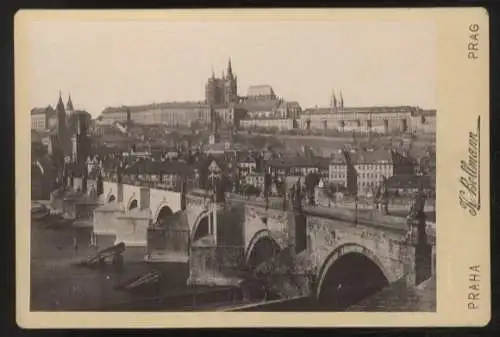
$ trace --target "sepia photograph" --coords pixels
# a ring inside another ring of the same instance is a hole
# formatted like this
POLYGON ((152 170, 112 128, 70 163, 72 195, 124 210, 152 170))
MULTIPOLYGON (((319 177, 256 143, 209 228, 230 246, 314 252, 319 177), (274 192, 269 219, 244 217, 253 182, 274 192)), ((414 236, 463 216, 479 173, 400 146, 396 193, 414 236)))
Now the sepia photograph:
POLYGON ((437 282, 441 250, 435 235, 444 223, 436 224, 443 205, 437 210, 437 187, 437 125, 442 115, 438 96, 439 32, 436 20, 344 20, 340 19, 306 20, 256 20, 183 18, 127 19, 70 19, 31 20, 24 23, 22 42, 28 52, 23 55, 25 76, 22 114, 31 149, 29 177, 31 192, 31 218, 25 225, 29 237, 26 261, 30 312, 131 312, 135 313, 204 312, 352 312, 437 313, 437 282))
POLYGON ((433 23, 254 23, 91 22, 85 23, 35 23, 32 28, 31 139, 32 155, 31 310, 136 310, 415 311, 435 310, 434 262, 435 204, 435 126, 436 122, 435 95, 436 36, 433 23), (370 38, 385 35, 386 45, 370 38), (342 46, 325 50, 327 44, 342 46))

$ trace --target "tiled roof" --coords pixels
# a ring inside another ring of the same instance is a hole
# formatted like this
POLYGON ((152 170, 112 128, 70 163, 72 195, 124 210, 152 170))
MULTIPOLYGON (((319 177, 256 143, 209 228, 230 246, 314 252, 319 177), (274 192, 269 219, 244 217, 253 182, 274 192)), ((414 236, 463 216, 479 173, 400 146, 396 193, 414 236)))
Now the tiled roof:
POLYGON ((416 189, 421 186, 424 188, 428 188, 432 187, 432 180, 430 176, 405 175, 394 175, 386 180, 386 186, 389 188, 409 188, 416 189))
POLYGON ((195 164, 196 166, 199 170, 207 170, 210 165, 215 161, 215 163, 223 172, 228 173, 233 172, 237 169, 237 165, 236 163, 231 161, 232 160, 226 160, 226 158, 221 156, 210 156, 202 159, 195 164))
POLYGON ((273 159, 268 161, 268 165, 272 167, 280 168, 303 167, 328 167, 329 163, 329 158, 320 158, 322 157, 308 159, 304 157, 289 157, 287 158, 273 159))
POLYGON ((244 163, 252 162, 256 162, 256 158, 258 157, 258 153, 247 151, 238 151, 237 154, 236 160, 239 162, 246 162, 244 163))
POLYGON ((36 107, 31 109, 31 115, 43 114, 47 113, 51 114, 55 114, 55 110, 50 105, 46 107, 36 107))
POLYGON ((423 110, 419 110, 417 114, 421 116, 425 116, 434 117, 436 116, 436 110, 434 109, 421 109, 423 110))
POLYGON ((279 104, 280 109, 282 106, 291 109, 301 109, 301 107, 299 103, 295 101, 282 101, 280 105, 279 104))
POLYGON ((393 163, 393 155, 391 150, 380 148, 372 151, 358 151, 350 154, 351 162, 354 164, 364 164, 385 163, 393 163))
POLYGON ((339 109, 338 113, 332 112, 332 108, 330 107, 309 108, 303 111, 305 115, 309 114, 313 115, 322 114, 352 114, 356 113, 363 114, 393 113, 406 113, 417 114, 419 110, 418 108, 410 106, 374 106, 372 107, 344 107, 343 109, 339 109))
POLYGON ((330 159, 325 157, 318 157, 316 158, 317 162, 317 167, 322 169, 326 169, 328 168, 330 163, 330 159))
POLYGON ((340 113, 358 113, 365 114, 374 113, 372 114, 381 113, 416 113, 417 108, 409 106, 376 106, 372 107, 346 107, 341 110, 340 113))
POLYGON ((248 89, 247 95, 248 97, 255 96, 265 96, 274 95, 274 91, 270 85, 253 85, 255 86, 250 86, 248 89))
POLYGON ((278 100, 252 100, 250 99, 239 104, 238 107, 246 110, 250 112, 270 111, 274 111, 280 105, 280 101, 278 100))
POLYGON ((341 152, 335 151, 337 152, 333 152, 331 156, 330 163, 335 164, 346 164, 347 162, 345 153, 343 151, 341 152))
POLYGON ((186 163, 174 161, 170 162, 159 162, 147 160, 142 160, 133 164, 125 169, 125 174, 171 174, 188 173, 194 169, 186 163))
POLYGON ((329 107, 322 107, 320 108, 309 108, 304 110, 304 115, 310 115, 327 114, 332 114, 332 109, 329 107))
POLYGON ((210 106, 203 101, 181 101, 177 102, 173 101, 174 102, 168 102, 156 103, 144 105, 125 106, 117 107, 108 107, 103 110, 102 114, 114 113, 119 112, 127 112, 127 109, 129 109, 131 113, 141 112, 153 109, 163 108, 164 109, 169 109, 192 108, 207 108, 210 106))

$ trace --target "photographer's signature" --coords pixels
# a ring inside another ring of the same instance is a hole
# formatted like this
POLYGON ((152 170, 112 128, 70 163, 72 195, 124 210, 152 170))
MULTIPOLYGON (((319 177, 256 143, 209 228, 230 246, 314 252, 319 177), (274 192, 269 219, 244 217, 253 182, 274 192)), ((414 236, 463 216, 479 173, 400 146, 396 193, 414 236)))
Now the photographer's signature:
POLYGON ((478 116, 476 130, 469 132, 467 152, 467 159, 460 162, 461 175, 459 179, 460 186, 459 197, 459 202, 462 208, 468 210, 469 214, 473 216, 477 215, 480 209, 481 204, 480 203, 480 116, 478 116))

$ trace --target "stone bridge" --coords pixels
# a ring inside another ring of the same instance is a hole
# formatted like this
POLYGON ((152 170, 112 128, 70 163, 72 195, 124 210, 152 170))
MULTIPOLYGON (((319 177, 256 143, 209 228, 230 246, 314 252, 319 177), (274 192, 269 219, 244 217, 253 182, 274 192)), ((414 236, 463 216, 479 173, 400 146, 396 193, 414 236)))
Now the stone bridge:
POLYGON ((93 207, 93 243, 100 247, 123 242, 129 248, 139 249, 143 258, 150 262, 189 262, 189 276, 187 282, 191 284, 242 286, 252 280, 263 282, 281 297, 313 297, 336 303, 345 297, 362 296, 403 279, 411 285, 416 285, 431 276, 434 268, 434 236, 425 234, 418 240, 408 240, 410 228, 405 218, 383 215, 376 211, 359 211, 331 208, 307 208, 297 211, 285 203, 285 207, 266 207, 262 201, 229 198, 223 203, 214 203, 206 191, 194 190, 186 194, 160 189, 123 184, 105 181, 103 185, 103 193, 97 197, 99 207, 93 207))

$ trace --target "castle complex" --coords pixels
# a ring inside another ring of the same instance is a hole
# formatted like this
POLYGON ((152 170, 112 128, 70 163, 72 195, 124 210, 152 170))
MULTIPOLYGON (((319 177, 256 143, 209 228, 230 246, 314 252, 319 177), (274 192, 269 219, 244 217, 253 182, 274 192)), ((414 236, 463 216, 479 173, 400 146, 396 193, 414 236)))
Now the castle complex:
MULTIPOLYGON (((170 127, 210 126, 212 118, 216 118, 225 125, 232 125, 241 129, 271 129, 275 131, 285 131, 294 129, 324 132, 353 132, 387 134, 396 133, 435 132, 436 122, 436 111, 412 106, 362 107, 345 107, 342 92, 338 95, 332 94, 330 106, 303 109, 298 102, 286 100, 276 94, 270 85, 254 85, 249 87, 246 95, 238 95, 238 79, 232 67, 230 58, 225 72, 218 78, 213 70, 205 85, 205 99, 198 101, 177 102, 175 101, 132 106, 108 107, 103 110, 98 120, 99 124, 110 125, 117 121, 129 121, 144 125, 161 124, 170 127)), ((32 110, 32 129, 46 129, 55 125, 56 112, 50 107, 44 108, 36 108, 32 110)))
POLYGON ((171 127, 187 127, 195 124, 208 126, 211 121, 211 109, 215 110, 218 118, 225 124, 240 126, 240 121, 249 119, 262 118, 270 119, 277 118, 284 120, 296 119, 300 114, 301 109, 297 102, 286 102, 275 94, 271 86, 267 85, 258 85, 250 87, 246 96, 238 95, 238 87, 237 78, 232 68, 231 59, 229 59, 226 71, 219 79, 213 71, 205 86, 205 99, 201 101, 175 102, 167 102, 137 106, 108 107, 104 109, 99 120, 103 124, 111 124, 117 121, 126 121, 127 113, 131 113, 131 120, 138 124, 164 124, 171 127))

